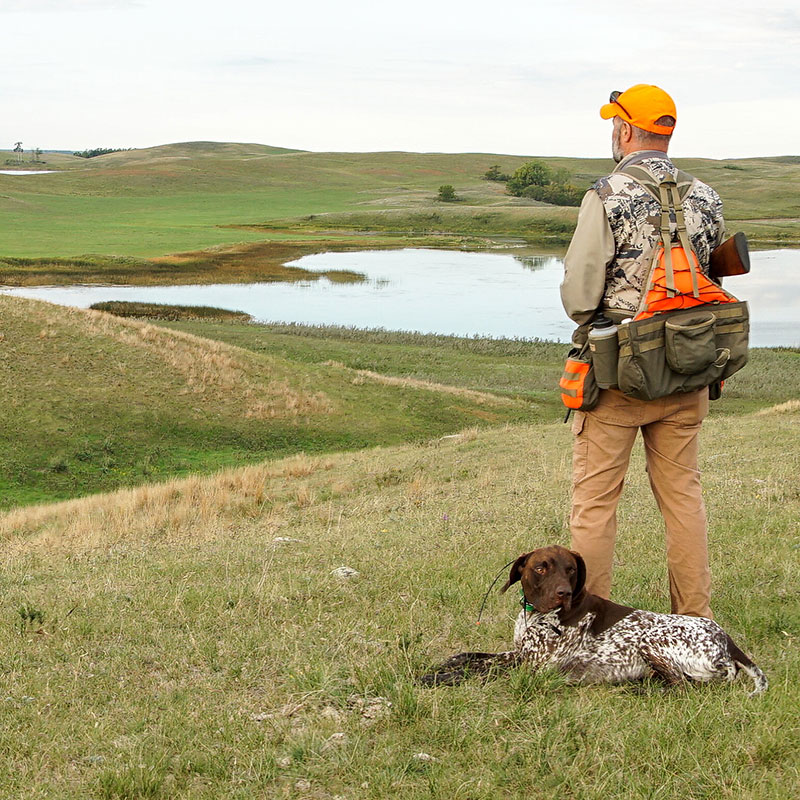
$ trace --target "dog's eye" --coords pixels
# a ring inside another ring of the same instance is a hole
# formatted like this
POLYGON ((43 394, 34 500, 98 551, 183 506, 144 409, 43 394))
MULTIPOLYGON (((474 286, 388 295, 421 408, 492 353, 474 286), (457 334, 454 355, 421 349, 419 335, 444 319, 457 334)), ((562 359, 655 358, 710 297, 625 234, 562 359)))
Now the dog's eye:
POLYGON ((540 565, 536 567, 535 566, 534 571, 538 574, 544 574, 546 571, 546 565, 540 565))
POLYGON ((575 567, 569 566, 566 570, 569 574, 573 573, 576 571, 575 567))

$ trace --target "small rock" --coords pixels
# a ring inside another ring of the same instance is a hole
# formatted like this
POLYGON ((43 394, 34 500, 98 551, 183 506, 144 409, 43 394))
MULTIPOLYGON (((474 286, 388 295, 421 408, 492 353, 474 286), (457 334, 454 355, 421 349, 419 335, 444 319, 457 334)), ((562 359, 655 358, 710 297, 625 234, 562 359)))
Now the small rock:
POLYGON ((262 712, 257 713, 250 714, 250 719, 255 722, 263 722, 273 717, 274 715, 270 713, 262 712))
POLYGON ((320 714, 321 717, 333 720, 334 721, 339 721, 342 717, 341 711, 332 705, 327 705, 321 709, 320 714))
POLYGON ((330 574, 336 577, 344 579, 357 577, 361 574, 356 570, 347 566, 342 566, 333 570, 332 570, 330 574))
POLYGON ((351 695, 348 699, 351 705, 359 710, 362 718, 361 723, 366 726, 372 725, 377 721, 390 715, 392 704, 387 698, 378 696, 365 698, 357 695, 351 695))
POLYGON ((329 749, 333 747, 340 746, 348 743, 349 738, 346 732, 336 732, 330 736, 323 746, 323 749, 329 749))
POLYGON ((311 782, 305 779, 299 779, 295 784, 295 788, 299 791, 308 791, 311 787, 311 782))
POLYGON ((292 763, 292 759, 288 756, 284 756, 277 760, 277 765, 282 768, 286 768, 290 767, 292 763))
POLYGON ((429 754, 424 752, 419 753, 415 754, 411 757, 416 761, 426 763, 439 763, 439 759, 429 754))

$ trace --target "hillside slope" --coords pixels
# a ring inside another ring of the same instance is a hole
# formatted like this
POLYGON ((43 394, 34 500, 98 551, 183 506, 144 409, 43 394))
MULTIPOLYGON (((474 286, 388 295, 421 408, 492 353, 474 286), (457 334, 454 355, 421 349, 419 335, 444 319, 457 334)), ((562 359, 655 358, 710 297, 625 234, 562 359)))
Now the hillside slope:
MULTIPOLYGON (((772 686, 764 697, 748 698, 748 680, 667 691, 660 685, 570 687, 556 675, 518 671, 456 687, 424 688, 416 678, 455 651, 507 649, 519 594, 490 592, 481 626, 474 625, 485 592, 508 560, 543 543, 567 543, 570 431, 559 423, 476 432, 435 442, 310 458, 295 458, 41 508, 23 509, 0 518, 5 625, 0 626, 0 658, 4 666, 3 747, 15 755, 0 764, 0 798, 36 797, 181 798, 311 797, 509 800, 546 796, 592 798, 624 797, 680 800, 719 797, 770 800, 792 796, 800 773, 798 735, 800 610, 798 548, 800 428, 797 402, 752 415, 711 419, 703 429, 702 464, 710 521, 715 615, 768 675, 772 686), (358 571, 350 578, 336 577, 341 565, 358 571)), ((670 607, 660 518, 649 489, 641 452, 637 447, 621 506, 614 598, 661 612, 670 607)))
MULTIPOLYGON (((488 167, 497 163, 503 172, 511 172, 529 158, 494 154, 378 153, 316 153, 248 144, 193 142, 108 154, 90 160, 60 155, 56 175, 0 176, 0 215, 5 235, 0 257, 72 257, 89 253, 123 256, 154 256, 240 242, 282 238, 304 218, 318 214, 358 216, 328 216, 317 224, 322 230, 337 226, 402 230, 420 226, 420 219, 408 223, 408 214, 428 214, 429 230, 467 232, 482 235, 518 234, 539 242, 563 245, 572 229, 578 209, 561 209, 505 194, 504 184, 481 179, 488 167), (457 205, 434 201, 439 185, 452 184, 461 200, 457 205), (283 221, 275 231, 247 227, 283 221), (543 217, 537 224, 528 224, 527 216, 543 217), (487 215, 473 224, 469 217, 487 215)), ((796 243, 800 204, 793 189, 800 177, 800 164, 792 158, 727 160, 684 159, 677 162, 720 190, 730 220, 754 220, 745 228, 760 241, 796 243)), ((574 185, 585 187, 614 166, 610 159, 543 158, 550 167, 567 170, 574 185)))
POLYGON ((0 440, 0 505, 73 496, 123 485, 133 485, 156 476, 202 471, 281 454, 349 449, 451 433, 463 427, 531 418, 531 403, 432 385, 392 385, 337 364, 304 364, 136 321, 0 295, 0 389, 5 407, 0 440))

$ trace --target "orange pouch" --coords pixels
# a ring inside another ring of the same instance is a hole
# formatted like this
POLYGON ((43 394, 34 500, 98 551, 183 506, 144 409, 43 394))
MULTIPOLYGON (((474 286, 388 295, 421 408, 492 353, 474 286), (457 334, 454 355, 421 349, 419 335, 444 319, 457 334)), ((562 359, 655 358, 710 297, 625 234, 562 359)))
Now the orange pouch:
POLYGON ((581 350, 574 348, 569 351, 562 377, 559 383, 561 390, 561 400, 566 407, 573 410, 587 411, 592 409, 596 406, 599 395, 599 389, 595 379, 591 358, 588 348, 581 350))

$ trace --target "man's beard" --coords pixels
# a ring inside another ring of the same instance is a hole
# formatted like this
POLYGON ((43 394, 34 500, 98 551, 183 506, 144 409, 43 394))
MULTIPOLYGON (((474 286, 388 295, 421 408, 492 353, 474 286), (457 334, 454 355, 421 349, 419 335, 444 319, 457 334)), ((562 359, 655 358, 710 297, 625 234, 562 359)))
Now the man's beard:
POLYGON ((615 163, 619 163, 622 159, 624 154, 623 154, 620 143, 620 135, 621 131, 620 127, 615 127, 612 136, 612 156, 615 163))

